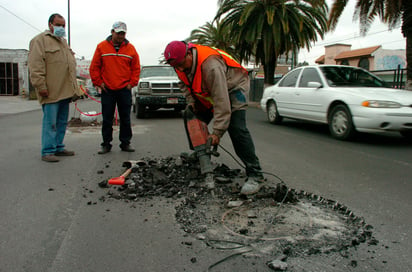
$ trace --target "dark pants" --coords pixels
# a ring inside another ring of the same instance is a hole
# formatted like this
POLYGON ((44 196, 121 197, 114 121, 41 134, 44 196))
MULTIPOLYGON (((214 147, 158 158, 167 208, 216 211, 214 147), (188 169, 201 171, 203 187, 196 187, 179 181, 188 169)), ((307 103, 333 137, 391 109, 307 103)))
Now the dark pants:
POLYGON ((107 89, 108 92, 102 91, 101 97, 102 115, 103 119, 102 130, 102 135, 103 141, 101 145, 111 148, 112 147, 111 142, 113 139, 113 122, 116 106, 117 104, 117 108, 120 120, 120 128, 119 139, 121 143, 120 146, 123 147, 129 145, 132 137, 132 133, 130 115, 132 102, 131 93, 129 89, 125 88, 121 90, 112 91, 107 89))
POLYGON ((230 124, 228 128, 228 132, 232 142, 234 148, 237 155, 242 161, 245 165, 246 169, 246 173, 248 177, 256 177, 263 178, 262 170, 260 165, 259 160, 255 153, 255 146, 249 131, 246 125, 246 110, 240 110, 232 112, 230 124))
MULTIPOLYGON (((231 139, 234 149, 237 155, 241 160, 244 164, 246 169, 246 173, 248 177, 254 177, 263 178, 262 170, 260 164, 259 160, 255 153, 255 147, 250 133, 246 125, 246 110, 232 111, 231 117, 230 124, 227 130, 231 139)), ((213 117, 213 112, 204 112, 202 113, 197 113, 196 117, 201 120, 208 124, 213 117)))

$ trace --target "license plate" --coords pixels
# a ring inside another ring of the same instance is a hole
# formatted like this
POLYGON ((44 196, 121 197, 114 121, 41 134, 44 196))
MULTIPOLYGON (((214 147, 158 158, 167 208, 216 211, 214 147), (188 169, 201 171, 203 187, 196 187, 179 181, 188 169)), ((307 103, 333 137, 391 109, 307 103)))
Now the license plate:
POLYGON ((167 104, 178 104, 178 98, 168 98, 167 100, 167 104))

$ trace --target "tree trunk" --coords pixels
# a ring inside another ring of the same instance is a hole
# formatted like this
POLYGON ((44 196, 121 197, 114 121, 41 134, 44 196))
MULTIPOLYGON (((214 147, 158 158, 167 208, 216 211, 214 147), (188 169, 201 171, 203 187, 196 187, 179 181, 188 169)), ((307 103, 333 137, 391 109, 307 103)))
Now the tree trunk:
POLYGON ((274 56, 270 59, 269 63, 265 63, 263 69, 264 67, 264 84, 267 85, 274 85, 274 79, 275 71, 277 63, 277 59, 276 56, 274 56))
POLYGON ((410 90, 412 91, 412 32, 407 32, 408 35, 406 37, 406 51, 407 69, 407 73, 406 84, 405 89, 410 90))
POLYGON ((407 80, 405 88, 408 90, 412 90, 412 2, 409 0, 403 0, 402 3, 403 14, 402 15, 402 31, 403 35, 406 39, 406 51, 407 71, 407 80))

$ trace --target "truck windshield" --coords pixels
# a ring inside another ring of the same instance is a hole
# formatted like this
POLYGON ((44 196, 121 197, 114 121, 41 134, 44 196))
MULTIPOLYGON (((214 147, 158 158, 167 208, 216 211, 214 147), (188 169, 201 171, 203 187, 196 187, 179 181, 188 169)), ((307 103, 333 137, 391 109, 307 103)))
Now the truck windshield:
POLYGON ((140 78, 155 77, 177 77, 177 76, 173 68, 165 66, 166 67, 143 67, 140 76, 140 78))

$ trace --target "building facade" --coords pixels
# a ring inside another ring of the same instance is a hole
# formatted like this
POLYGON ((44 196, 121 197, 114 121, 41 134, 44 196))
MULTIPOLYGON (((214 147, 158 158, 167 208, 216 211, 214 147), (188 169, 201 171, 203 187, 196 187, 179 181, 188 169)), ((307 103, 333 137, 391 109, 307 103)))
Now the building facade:
POLYGON ((352 50, 351 49, 351 45, 347 44, 332 44, 334 45, 325 46, 325 54, 318 58, 315 62, 318 64, 331 64, 346 65, 363 68, 370 71, 392 70, 398 68, 402 69, 406 68, 406 50, 402 49, 392 50, 384 49, 380 46, 376 46, 352 50))
POLYGON ((30 87, 28 71, 28 66, 27 62, 28 58, 28 50, 24 49, 0 49, 0 95, 4 96, 27 95, 29 91, 30 87))
POLYGON ((351 45, 347 44, 332 44, 334 45, 325 46, 325 54, 318 58, 315 62, 318 64, 329 64, 346 65, 363 68, 374 73, 387 82, 392 84, 392 87, 399 88, 404 88, 406 81, 406 76, 404 72, 407 66, 406 57, 406 50, 402 49, 392 50, 384 49, 380 46, 375 46, 353 50, 351 50, 351 45))

